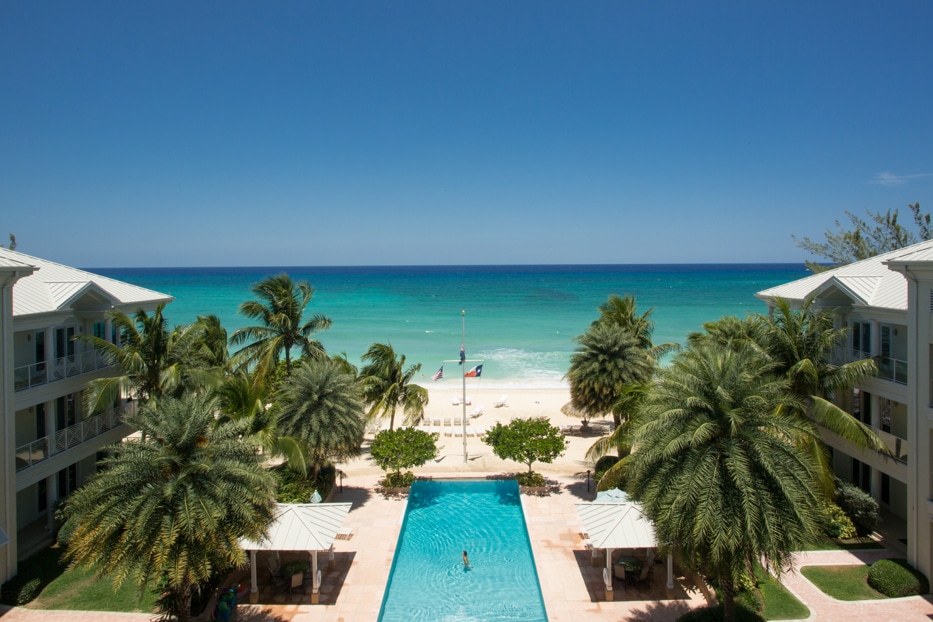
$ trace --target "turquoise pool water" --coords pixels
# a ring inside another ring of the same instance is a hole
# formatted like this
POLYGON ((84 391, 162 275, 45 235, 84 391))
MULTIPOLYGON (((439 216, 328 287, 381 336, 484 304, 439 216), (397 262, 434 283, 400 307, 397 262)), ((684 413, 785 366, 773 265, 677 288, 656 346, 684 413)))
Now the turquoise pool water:
POLYGON ((546 621, 547 617, 522 510, 518 486, 514 480, 419 481, 413 484, 379 618, 381 622, 424 621, 546 621), (468 551, 470 568, 464 567, 462 550, 468 551))

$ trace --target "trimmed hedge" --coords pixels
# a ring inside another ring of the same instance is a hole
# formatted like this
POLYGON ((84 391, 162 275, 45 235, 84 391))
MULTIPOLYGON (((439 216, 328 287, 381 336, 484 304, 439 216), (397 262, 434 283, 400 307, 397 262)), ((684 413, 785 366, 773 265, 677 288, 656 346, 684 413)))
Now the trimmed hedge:
POLYGON ((901 597, 929 593, 929 582, 923 574, 915 569, 904 559, 885 559, 878 561, 871 565, 868 577, 868 584, 877 591, 889 597, 901 597))
POLYGON ((821 521, 821 528, 828 537, 836 539, 850 539, 857 536, 857 529, 845 511, 835 503, 827 501, 821 505, 822 514, 821 521))
POLYGON ((38 578, 27 579, 24 575, 18 575, 3 584, 0 590, 0 602, 7 605, 16 606, 22 606, 27 604, 33 600, 39 595, 43 588, 42 581, 38 578))
POLYGON ((531 487, 540 487, 545 485, 545 479, 542 474, 535 472, 522 472, 515 475, 516 480, 520 486, 531 487))
POLYGON ((387 473, 385 477, 380 483, 386 488, 406 488, 411 486, 415 479, 414 473, 410 471, 398 473, 393 472, 387 473))

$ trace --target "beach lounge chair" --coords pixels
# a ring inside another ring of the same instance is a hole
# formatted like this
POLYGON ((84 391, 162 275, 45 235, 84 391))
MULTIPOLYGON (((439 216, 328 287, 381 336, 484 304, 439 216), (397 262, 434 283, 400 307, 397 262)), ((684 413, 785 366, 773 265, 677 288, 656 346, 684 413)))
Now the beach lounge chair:
POLYGON ((443 420, 443 432, 445 436, 452 436, 453 432, 453 427, 452 429, 451 421, 448 417, 443 420))
POLYGON ((483 414, 483 405, 478 405, 470 414, 470 418, 474 418, 478 417, 483 414))
POLYGON ((509 395, 503 395, 494 405, 495 408, 498 408, 507 406, 508 396, 509 395))
POLYGON ((349 540, 353 534, 353 527, 341 527, 337 532, 335 538, 340 539, 349 540))
POLYGON ((471 405, 471 397, 467 395, 464 401, 461 397, 457 396, 457 397, 452 398, 452 405, 456 406, 464 404, 471 405))

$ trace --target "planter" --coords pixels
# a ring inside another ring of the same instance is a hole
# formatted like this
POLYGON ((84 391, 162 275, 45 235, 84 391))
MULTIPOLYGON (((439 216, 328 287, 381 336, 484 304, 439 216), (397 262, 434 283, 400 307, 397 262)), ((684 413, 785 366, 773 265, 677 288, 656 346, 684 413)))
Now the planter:
POLYGON ((407 487, 384 487, 381 489, 383 493, 387 495, 391 495, 400 496, 409 494, 411 486, 407 487))
POLYGON ((540 496, 548 494, 548 486, 519 486, 520 490, 520 493, 524 494, 540 496))

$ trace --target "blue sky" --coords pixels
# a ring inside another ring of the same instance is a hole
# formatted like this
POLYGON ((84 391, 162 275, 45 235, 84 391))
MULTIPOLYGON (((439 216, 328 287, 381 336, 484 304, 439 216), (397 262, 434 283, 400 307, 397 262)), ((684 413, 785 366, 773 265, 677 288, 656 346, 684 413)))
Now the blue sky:
POLYGON ((552 1, 387 2, 0 2, 0 232, 15 232, 22 252, 82 267, 139 266, 791 262, 808 258, 790 236, 818 238, 845 213, 899 209, 906 221, 908 202, 933 212, 933 6, 928 0, 863 2, 558 2, 552 1))

